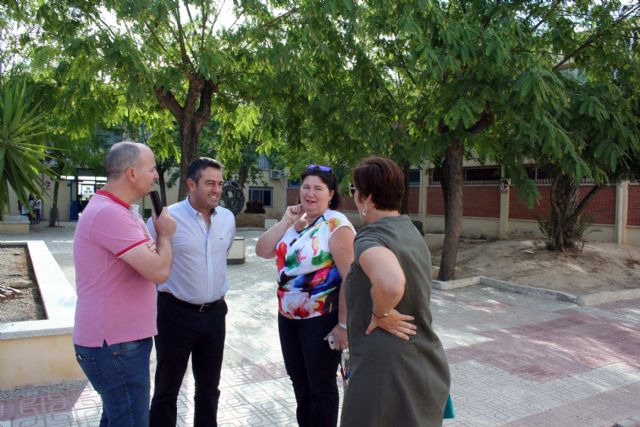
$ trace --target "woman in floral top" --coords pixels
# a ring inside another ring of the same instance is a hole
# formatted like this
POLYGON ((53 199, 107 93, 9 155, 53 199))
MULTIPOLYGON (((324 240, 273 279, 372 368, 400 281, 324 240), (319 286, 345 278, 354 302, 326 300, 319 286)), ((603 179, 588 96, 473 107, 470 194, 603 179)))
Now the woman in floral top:
POLYGON ((339 397, 336 381, 336 373, 340 358, 340 351, 347 347, 346 320, 346 307, 341 284, 353 260, 353 243, 356 230, 344 215, 334 210, 340 205, 336 178, 329 167, 320 165, 309 165, 301 177, 300 204, 287 207, 284 217, 260 237, 256 246, 256 255, 266 258, 276 257, 278 274, 279 332, 285 366, 292 382, 297 403, 297 420, 300 426, 335 426, 337 421, 339 397), (332 336, 336 352, 328 347, 327 336, 332 336))

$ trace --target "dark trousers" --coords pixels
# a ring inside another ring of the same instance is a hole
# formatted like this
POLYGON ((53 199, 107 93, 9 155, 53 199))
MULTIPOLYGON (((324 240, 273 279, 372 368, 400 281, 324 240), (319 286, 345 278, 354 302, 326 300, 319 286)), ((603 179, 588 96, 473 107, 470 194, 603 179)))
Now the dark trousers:
POLYGON ((280 340, 285 366, 292 383, 297 403, 297 409, 296 413, 298 424, 302 427, 333 427, 337 425, 339 401, 339 395, 336 380, 336 375, 341 353, 330 349, 324 337, 336 326, 338 319, 337 311, 328 315, 301 320, 289 319, 280 314, 278 319, 280 340))
POLYGON ((159 292, 158 303, 158 334, 155 338, 157 361, 155 377, 155 388, 151 404, 150 417, 150 427, 162 426, 175 427, 177 415, 177 398, 191 354, 192 360, 192 367, 195 384, 195 411, 193 427, 217 426, 216 416, 220 392, 219 387, 225 336, 225 318, 227 311, 226 303, 222 300, 202 312, 164 292, 159 292))

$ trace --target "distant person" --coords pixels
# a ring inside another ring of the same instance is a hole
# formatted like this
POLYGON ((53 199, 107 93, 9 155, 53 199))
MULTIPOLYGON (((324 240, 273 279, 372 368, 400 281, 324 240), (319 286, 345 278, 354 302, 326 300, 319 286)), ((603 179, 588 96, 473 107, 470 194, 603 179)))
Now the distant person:
MULTIPOLYGON (((195 406, 193 427, 217 426, 217 410, 220 393, 219 386, 225 338, 225 317, 228 309, 224 298, 229 286, 226 274, 227 256, 235 237, 235 218, 232 212, 219 205, 223 186, 223 166, 217 161, 203 156, 188 165, 186 183, 189 190, 188 198, 169 207, 169 211, 177 223, 176 233, 173 240, 173 266, 167 281, 158 287, 158 334, 155 339, 157 362, 155 377, 155 386, 150 413, 150 425, 175 427, 177 418, 177 399, 190 356, 195 384, 195 406)), ((151 234, 155 235, 153 222, 149 220, 148 224, 151 234)))
POLYGON ((41 198, 38 198, 35 200, 34 207, 35 223, 38 224, 41 222, 41 218, 42 202, 41 198))
POLYGON ((361 162, 352 172, 353 197, 361 219, 365 226, 359 230, 355 240, 355 260, 345 281, 351 366, 351 377, 345 392, 341 418, 341 426, 381 426, 441 426, 450 386, 450 373, 442 344, 432 328, 432 319, 430 311, 431 280, 431 259, 425 241, 408 216, 399 213, 404 191, 404 175, 399 166, 389 158, 371 157, 361 162))
POLYGON ((297 403, 296 415, 299 426, 336 426, 338 417, 339 397, 336 380, 337 369, 340 359, 340 351, 347 347, 346 312, 341 284, 353 260, 353 243, 355 231, 352 225, 344 215, 335 210, 339 204, 337 180, 330 167, 322 165, 309 165, 301 175, 300 204, 288 207, 282 219, 263 234, 256 243, 256 255, 265 258, 276 257, 278 276, 278 287, 279 313, 278 320, 280 339, 285 366, 292 383, 297 403), (334 347, 333 351, 329 346, 329 336, 334 347))
POLYGON ((102 399, 102 414, 100 426, 124 427, 148 427, 150 386, 149 363, 153 336, 157 334, 156 323, 156 283, 163 283, 169 275, 172 261, 172 237, 175 231, 175 222, 166 209, 154 221, 157 238, 154 243, 138 211, 138 206, 131 204, 149 193, 158 177, 153 153, 147 146, 130 142, 121 142, 113 145, 107 154, 105 160, 107 183, 90 201, 79 220, 75 233, 73 250, 76 275, 77 302, 73 335, 77 360, 91 383, 102 399))
POLYGON ((20 216, 24 216, 28 217, 28 210, 24 204, 22 202, 18 201, 18 208, 20 216))
POLYGON ((34 224, 36 221, 36 217, 35 213, 36 207, 36 201, 33 195, 31 193, 29 196, 29 206, 30 208, 28 214, 29 219, 31 224, 34 224))

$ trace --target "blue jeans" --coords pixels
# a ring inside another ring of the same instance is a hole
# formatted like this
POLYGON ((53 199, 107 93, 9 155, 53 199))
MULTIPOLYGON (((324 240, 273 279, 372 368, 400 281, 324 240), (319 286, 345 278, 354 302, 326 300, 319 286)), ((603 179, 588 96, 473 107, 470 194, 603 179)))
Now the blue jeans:
POLYGON ((103 407, 100 427, 147 427, 149 422, 150 378, 149 372, 150 354, 152 346, 152 337, 140 340, 109 345, 105 342, 103 347, 86 347, 75 345, 76 357, 78 362, 89 380, 102 399, 103 407))

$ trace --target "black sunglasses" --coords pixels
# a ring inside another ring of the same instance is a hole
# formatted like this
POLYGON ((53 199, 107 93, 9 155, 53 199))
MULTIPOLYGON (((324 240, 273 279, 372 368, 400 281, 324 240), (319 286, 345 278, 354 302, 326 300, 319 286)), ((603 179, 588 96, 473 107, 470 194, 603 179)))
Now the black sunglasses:
POLYGON ((311 171, 320 171, 330 173, 332 172, 332 168, 328 166, 315 164, 310 164, 306 166, 306 170, 311 171))
POLYGON ((356 189, 355 185, 354 184, 350 184, 349 189, 349 193, 351 197, 353 197, 355 193, 356 189))

